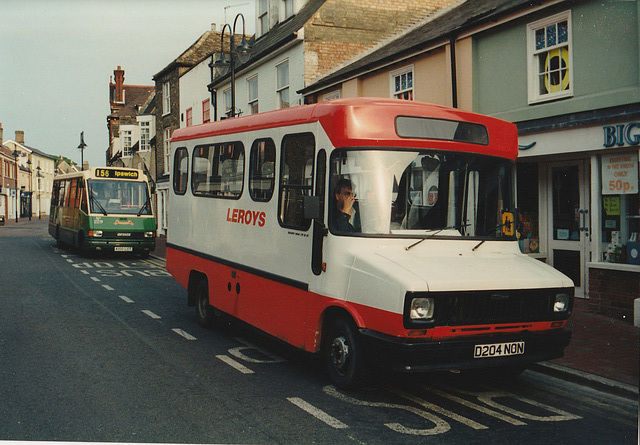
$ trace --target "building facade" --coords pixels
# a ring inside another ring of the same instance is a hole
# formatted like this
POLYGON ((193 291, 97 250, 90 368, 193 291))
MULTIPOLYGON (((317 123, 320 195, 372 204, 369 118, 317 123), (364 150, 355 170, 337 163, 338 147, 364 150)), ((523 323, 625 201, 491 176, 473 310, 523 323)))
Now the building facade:
MULTIPOLYGON (((221 34, 215 28, 215 24, 212 24, 212 29, 201 35, 199 39, 169 64, 153 76, 155 84, 154 117, 155 115, 155 145, 154 149, 156 182, 158 235, 166 236, 168 227, 167 222, 169 179, 169 160, 170 140, 172 132, 180 127, 185 120, 185 110, 181 110, 180 77, 190 69, 205 60, 210 60, 214 51, 219 50, 221 43, 221 34)), ((208 91, 200 101, 200 106, 209 96, 208 91)))
POLYGON ((106 154, 106 165, 122 166, 132 168, 138 168, 151 172, 153 160, 151 145, 152 130, 155 124, 153 115, 145 111, 152 107, 154 96, 154 86, 125 85, 125 71, 118 65, 109 84, 109 91, 110 113, 106 120, 109 133, 109 144, 106 154), (138 117, 142 114, 147 117, 138 117))
POLYGON ((13 170, 16 174, 17 184, 14 184, 14 189, 9 188, 5 197, 5 204, 8 218, 40 218, 49 214, 54 173, 55 157, 25 144, 24 131, 15 131, 15 140, 6 140, 3 144, 7 150, 3 150, 5 161, 7 157, 13 158, 13 165, 5 164, 9 179, 13 170))
POLYGON ((379 96, 418 100, 467 109, 501 118, 516 123, 520 138, 520 154, 517 164, 521 243, 523 251, 558 268, 573 279, 578 296, 586 298, 593 311, 629 320, 633 319, 634 300, 640 296, 638 177, 638 148, 640 140, 639 10, 638 2, 552 1, 532 4, 522 1, 483 1, 469 0, 429 19, 391 41, 359 57, 320 78, 300 91, 308 103, 335 97, 379 96))

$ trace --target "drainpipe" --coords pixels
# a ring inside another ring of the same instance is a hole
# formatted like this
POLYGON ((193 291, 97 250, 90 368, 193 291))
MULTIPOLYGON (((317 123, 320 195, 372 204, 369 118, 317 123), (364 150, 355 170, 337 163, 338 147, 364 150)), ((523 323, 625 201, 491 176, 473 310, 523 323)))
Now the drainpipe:
POLYGON ((452 93, 452 107, 457 109, 458 105, 457 80, 456 52, 455 51, 455 42, 456 38, 453 34, 450 38, 450 63, 451 71, 452 93))

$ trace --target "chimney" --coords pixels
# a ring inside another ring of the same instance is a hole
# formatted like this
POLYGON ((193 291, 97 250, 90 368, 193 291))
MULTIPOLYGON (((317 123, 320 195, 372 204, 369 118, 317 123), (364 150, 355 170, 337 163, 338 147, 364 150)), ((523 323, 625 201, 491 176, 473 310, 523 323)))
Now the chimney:
POLYGON ((115 84, 115 102, 122 103, 124 102, 124 88, 123 90, 124 82, 124 70, 121 69, 121 66, 118 66, 116 70, 114 70, 115 84))
POLYGON ((211 23, 211 31, 216 31, 216 23, 211 23))
POLYGON ((0 123, 0 147, 3 143, 3 132, 2 123, 0 123))
POLYGON ((15 130, 15 142, 17 143, 24 144, 24 131, 15 130))

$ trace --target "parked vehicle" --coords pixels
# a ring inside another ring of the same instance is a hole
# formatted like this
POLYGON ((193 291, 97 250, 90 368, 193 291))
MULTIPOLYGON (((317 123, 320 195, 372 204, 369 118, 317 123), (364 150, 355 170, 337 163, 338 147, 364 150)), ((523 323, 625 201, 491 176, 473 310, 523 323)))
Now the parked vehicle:
POLYGON ((514 164, 517 154, 517 131, 513 124, 477 114, 417 102, 360 98, 344 99, 247 116, 175 130, 171 142, 172 176, 166 268, 188 291, 188 303, 195 306, 199 323, 212 326, 218 313, 229 314, 303 350, 324 354, 329 376, 336 385, 346 388, 356 384, 369 363, 401 371, 417 371, 493 367, 517 367, 561 356, 571 337, 565 325, 573 307, 573 282, 555 269, 520 252, 514 228, 514 164))

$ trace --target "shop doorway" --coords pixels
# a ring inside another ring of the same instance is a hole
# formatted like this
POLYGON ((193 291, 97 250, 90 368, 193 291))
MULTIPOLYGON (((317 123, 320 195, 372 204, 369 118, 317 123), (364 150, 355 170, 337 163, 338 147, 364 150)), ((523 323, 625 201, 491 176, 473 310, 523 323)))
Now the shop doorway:
POLYGON ((586 264, 590 259, 589 255, 590 225, 591 213, 589 200, 590 196, 588 163, 582 160, 569 162, 553 163, 548 164, 548 176, 550 183, 548 188, 551 192, 551 196, 548 202, 548 215, 550 215, 548 227, 549 253, 550 264, 572 279, 576 287, 576 296, 584 297, 587 283, 586 273, 587 269, 586 264))

